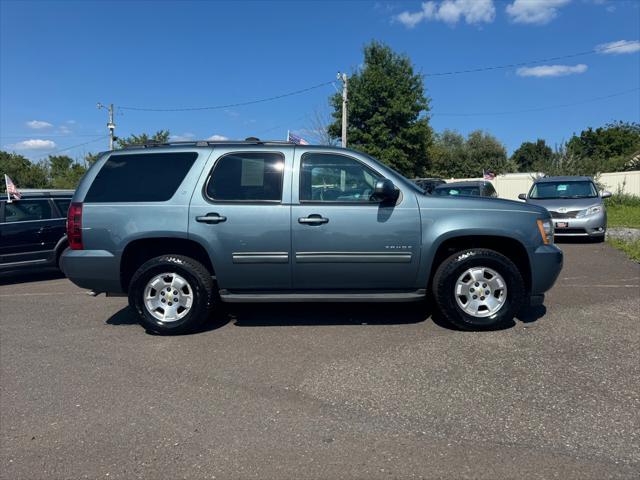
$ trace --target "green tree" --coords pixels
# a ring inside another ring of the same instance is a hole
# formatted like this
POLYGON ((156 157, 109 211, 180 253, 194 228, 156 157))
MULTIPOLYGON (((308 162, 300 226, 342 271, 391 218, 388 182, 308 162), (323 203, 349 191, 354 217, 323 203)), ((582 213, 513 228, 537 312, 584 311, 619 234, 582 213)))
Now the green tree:
POLYGON ((86 170, 85 166, 75 161, 71 158, 65 155, 59 156, 50 156, 48 159, 50 180, 50 184, 53 188, 62 189, 75 189, 86 170))
POLYGON ((87 168, 93 165, 98 159, 100 155, 101 154, 96 153, 96 154, 90 152, 85 155, 84 159, 85 165, 86 163, 87 168))
POLYGON ((10 176, 18 188, 45 188, 49 186, 48 171, 47 165, 43 162, 33 163, 23 156, 15 153, 11 153, 4 151, 0 151, 0 180, 3 184, 1 188, 4 192, 4 178, 1 174, 6 174, 10 176))
POLYGON ((459 178, 463 177, 468 173, 466 142, 464 136, 457 132, 450 130, 444 130, 442 133, 436 134, 433 142, 429 149, 429 157, 431 160, 431 168, 427 176, 435 176, 448 178, 452 177, 459 178))
POLYGON ((468 154, 468 167, 470 176, 482 176, 484 171, 489 171, 498 174, 506 173, 515 170, 515 167, 509 163, 506 149, 502 143, 495 137, 481 130, 477 130, 470 133, 467 139, 466 147, 468 154))
MULTIPOLYGON (((375 41, 364 47, 364 66, 349 77, 348 129, 348 145, 373 156, 409 177, 422 175, 429 167, 427 151, 432 139, 432 132, 428 121, 429 101, 425 95, 423 79, 421 75, 415 73, 410 60, 407 56, 395 53, 387 46, 375 41)), ((332 114, 335 120, 329 127, 328 131, 333 138, 339 138, 341 134, 342 96, 336 93, 329 100, 334 110, 332 114)))
POLYGON ((160 143, 164 143, 168 142, 170 134, 168 130, 161 130, 152 135, 148 135, 147 133, 138 134, 140 135, 133 134, 128 137, 118 138, 116 143, 118 148, 124 148, 128 146, 135 145, 139 145, 151 142, 160 143))
POLYGON ((490 171, 497 174, 509 172, 515 169, 513 165, 507 158, 505 147, 496 138, 489 134, 478 130, 470 133, 466 140, 460 133, 450 130, 446 130, 436 135, 435 140, 429 150, 431 161, 430 175, 445 177, 465 178, 470 177, 481 177, 484 171, 490 171))
POLYGON ((554 154, 553 150, 549 147, 543 139, 539 139, 535 142, 523 142, 519 148, 513 153, 511 159, 512 161, 520 172, 531 172, 540 170, 550 163, 554 154))
POLYGON ((582 131, 578 137, 575 133, 566 145, 568 153, 575 157, 582 173, 592 175, 598 172, 628 170, 634 168, 633 159, 640 150, 640 123, 616 122, 595 129, 591 128, 582 131))

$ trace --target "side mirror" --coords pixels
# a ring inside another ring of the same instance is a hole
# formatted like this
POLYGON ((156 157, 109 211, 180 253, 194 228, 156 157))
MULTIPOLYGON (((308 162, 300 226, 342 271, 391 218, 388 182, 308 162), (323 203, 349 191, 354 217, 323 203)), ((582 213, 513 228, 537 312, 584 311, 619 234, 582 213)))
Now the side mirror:
POLYGON ((522 200, 526 200, 527 198, 527 194, 523 193, 522 193, 518 195, 518 199, 522 200))
POLYGON ((372 195, 372 199, 384 202, 385 201, 391 201, 395 202, 398 198, 400 192, 395 186, 391 180, 387 179, 381 179, 376 182, 374 190, 372 195))
POLYGON ((602 199, 608 198, 612 196, 612 193, 608 191, 602 191, 601 194, 601 198, 604 198, 602 199))

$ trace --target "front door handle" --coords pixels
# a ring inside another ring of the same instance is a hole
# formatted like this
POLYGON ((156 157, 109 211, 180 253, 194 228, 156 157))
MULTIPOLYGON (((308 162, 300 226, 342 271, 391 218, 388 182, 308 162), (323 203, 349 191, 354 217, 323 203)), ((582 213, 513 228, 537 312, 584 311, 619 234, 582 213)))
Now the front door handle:
POLYGON ((210 224, 215 224, 227 221, 227 217, 219 215, 219 214, 214 212, 212 213, 207 213, 206 215, 202 216, 197 216, 196 219, 197 222, 205 223, 210 224))
POLYGON ((313 214, 306 217, 301 217, 297 220, 300 224, 315 225, 325 224, 329 222, 329 219, 317 214, 313 214))

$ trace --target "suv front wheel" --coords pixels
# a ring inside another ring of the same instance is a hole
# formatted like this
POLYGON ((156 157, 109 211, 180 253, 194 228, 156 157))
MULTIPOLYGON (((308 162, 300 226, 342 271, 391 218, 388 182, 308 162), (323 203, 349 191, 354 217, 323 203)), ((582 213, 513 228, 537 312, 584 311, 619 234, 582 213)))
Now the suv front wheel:
POLYGON ((176 334, 195 329, 210 317, 214 301, 214 283, 210 273, 202 264, 191 258, 179 255, 163 255, 147 261, 134 273, 129 286, 129 304, 138 314, 141 324, 149 330, 164 334, 176 334))
POLYGON ((442 262, 436 271, 433 281, 433 294, 439 309, 449 322, 464 330, 485 330, 503 327, 512 323, 515 316, 523 306, 525 295, 525 285, 519 270, 509 258, 495 251, 488 249, 475 248, 456 253, 442 262))

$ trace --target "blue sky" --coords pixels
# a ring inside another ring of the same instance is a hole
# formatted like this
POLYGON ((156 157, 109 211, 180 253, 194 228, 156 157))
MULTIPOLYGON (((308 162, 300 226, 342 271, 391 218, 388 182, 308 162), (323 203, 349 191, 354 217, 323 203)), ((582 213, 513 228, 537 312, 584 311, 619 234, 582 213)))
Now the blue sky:
MULTIPOLYGON (((49 152, 94 141, 63 152, 75 156, 106 149, 107 139, 93 140, 106 133, 106 111, 96 109, 96 102, 139 107, 194 107, 223 105, 271 97, 333 80, 338 70, 352 72, 362 61, 362 46, 375 38, 410 56, 417 70, 427 75, 425 82, 432 104, 432 125, 438 131, 448 128, 465 133, 480 128, 497 136, 511 152, 523 141, 543 138, 553 145, 589 126, 599 126, 614 120, 640 121, 640 0, 436 0, 425 2, 182 2, 0 1, 0 147, 38 159, 49 152), (615 49, 519 67, 435 77, 427 74, 517 63, 590 51, 601 45, 624 41, 615 49)), ((327 98, 335 89, 330 85, 272 102, 214 110, 175 112, 149 112, 119 109, 115 120, 119 136, 167 128, 178 138, 243 137, 284 138, 288 129, 303 134, 312 127, 314 112, 329 113, 327 98)))

